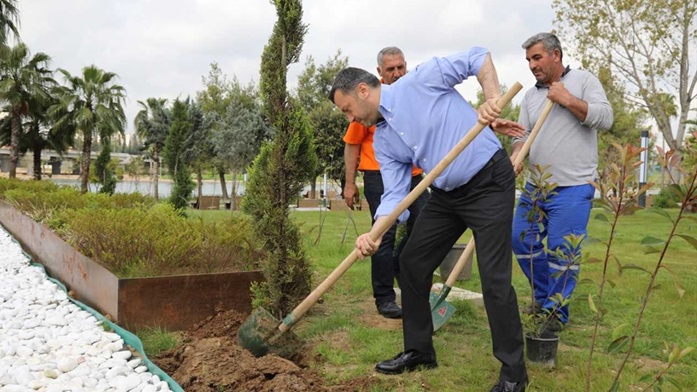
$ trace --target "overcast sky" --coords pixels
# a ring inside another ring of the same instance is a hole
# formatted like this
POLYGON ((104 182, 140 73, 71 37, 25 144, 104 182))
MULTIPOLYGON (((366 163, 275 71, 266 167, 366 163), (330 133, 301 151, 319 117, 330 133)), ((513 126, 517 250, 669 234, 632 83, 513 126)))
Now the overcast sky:
MULTIPOLYGON (((33 53, 44 52, 52 57, 52 67, 65 69, 77 75, 83 66, 92 64, 119 75, 118 83, 127 89, 126 113, 128 120, 127 130, 133 131, 132 121, 139 108, 137 101, 152 97, 172 98, 191 95, 202 88, 202 76, 207 75, 212 62, 217 62, 228 77, 236 76, 243 83, 258 82, 261 53, 271 33, 276 17, 275 10, 268 0, 25 0, 19 2, 21 37, 33 53)), ((491 50, 501 83, 511 86, 516 80, 528 89, 535 81, 528 69, 521 43, 536 32, 551 30, 554 16, 550 0, 437 0, 369 1, 305 0, 303 21, 309 25, 300 63, 291 66, 288 83, 293 88, 309 54, 318 63, 323 63, 341 49, 351 65, 375 71, 377 51, 386 46, 398 46, 403 50, 410 68, 434 56, 446 56, 474 46, 484 46, 491 50)), ((469 100, 476 100, 477 79, 470 79, 459 89, 469 100)), ((514 100, 520 101, 522 93, 514 100)))

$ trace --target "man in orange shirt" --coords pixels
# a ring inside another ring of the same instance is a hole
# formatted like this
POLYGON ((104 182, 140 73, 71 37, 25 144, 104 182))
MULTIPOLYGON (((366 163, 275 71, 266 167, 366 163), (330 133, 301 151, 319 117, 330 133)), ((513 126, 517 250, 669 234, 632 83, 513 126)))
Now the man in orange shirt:
MULTIPOLYGON (((352 122, 349 126, 343 140, 345 141, 345 153, 346 183, 343 193, 347 205, 351 208, 358 199, 358 189, 356 183, 357 170, 363 172, 364 186, 364 194, 369 206, 373 224, 383 191, 383 184, 379 169, 372 145, 375 126, 368 128, 357 122, 352 122)), ((395 251, 394 247, 395 243, 396 225, 390 228, 384 236, 378 250, 371 258, 371 274, 373 293, 378 312, 383 316, 389 318, 401 318, 402 310, 396 302, 396 295, 393 287, 395 278, 399 272, 399 254, 410 232, 417 215, 428 199, 428 193, 423 193, 412 205, 409 209, 410 213, 407 223, 407 235, 400 243, 395 251)), ((377 59, 378 64, 377 71, 381 78, 381 82, 388 85, 393 83, 407 72, 407 65, 402 51, 396 47, 387 47, 379 51, 377 59)), ((422 180, 422 170, 415 167, 412 172, 412 189, 422 180)))

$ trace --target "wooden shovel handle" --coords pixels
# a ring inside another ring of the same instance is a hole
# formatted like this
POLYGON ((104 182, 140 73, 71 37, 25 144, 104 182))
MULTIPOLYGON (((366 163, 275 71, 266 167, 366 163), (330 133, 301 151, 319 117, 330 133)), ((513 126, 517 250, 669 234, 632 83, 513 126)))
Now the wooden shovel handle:
POLYGON ((526 157, 529 152, 530 148, 541 128, 545 120, 546 120, 554 105, 554 104, 551 100, 547 99, 545 106, 537 121, 520 151, 519 152, 514 162, 514 167, 521 163, 526 157))
MULTIPOLYGON (((471 142, 488 125, 477 122, 468 132, 424 178, 397 206, 391 214, 385 219, 378 220, 369 233, 373 240, 377 240, 396 222, 398 218, 433 182, 442 172, 471 142)), ((352 252, 290 313, 286 316, 278 327, 281 332, 286 331, 300 319, 319 299, 353 264, 360 256, 359 252, 355 247, 352 252)), ((497 104, 499 108, 504 108, 523 87, 517 81, 505 94, 498 99, 497 104)))
MULTIPOLYGON (((529 135, 523 146, 519 152, 513 164, 514 168, 524 160, 530 149, 532 144, 544 122, 553 108, 554 103, 548 99, 544 108, 538 120, 529 135)), ((474 251, 475 245, 474 236, 472 236, 465 249, 457 261, 454 267, 450 273, 446 281, 445 286, 452 288, 456 280, 471 258, 471 256, 474 251)))

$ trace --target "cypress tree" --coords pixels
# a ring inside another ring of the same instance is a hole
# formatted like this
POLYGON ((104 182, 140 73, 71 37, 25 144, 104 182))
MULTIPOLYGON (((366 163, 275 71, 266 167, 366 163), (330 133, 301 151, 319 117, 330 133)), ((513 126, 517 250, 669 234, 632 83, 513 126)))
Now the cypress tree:
POLYGON ((194 184, 191 179, 191 172, 184 158, 184 151, 186 147, 186 142, 189 137, 192 126, 188 111, 189 103, 178 99, 173 103, 172 110, 172 120, 169 131, 165 140, 163 151, 163 161, 173 178, 173 186, 169 201, 173 205, 175 209, 181 210, 188 205, 188 200, 194 188, 194 184))
POLYGON ((249 178, 243 210, 252 215, 257 223, 255 227, 256 234, 264 241, 268 256, 262 263, 261 268, 266 280, 262 293, 271 311, 279 316, 286 314, 303 298, 309 294, 311 286, 311 273, 308 260, 303 249, 299 228, 290 220, 288 206, 297 198, 304 185, 313 175, 317 161, 314 151, 312 134, 304 111, 297 102, 289 98, 286 81, 288 65, 298 61, 307 27, 302 22, 302 5, 300 0, 274 0, 278 18, 272 34, 262 54, 260 92, 265 113, 275 133, 274 139, 263 147, 249 171, 249 178))

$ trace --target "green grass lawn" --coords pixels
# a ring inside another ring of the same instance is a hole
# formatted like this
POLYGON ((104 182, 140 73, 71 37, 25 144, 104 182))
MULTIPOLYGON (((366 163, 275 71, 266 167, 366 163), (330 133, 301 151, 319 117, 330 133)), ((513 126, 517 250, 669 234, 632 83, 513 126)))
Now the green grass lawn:
MULTIPOLYGON (((330 381, 375 375, 374 391, 488 391, 497 378, 500 363, 492 356, 490 335, 484 310, 465 302, 453 303, 459 311, 433 336, 440 366, 436 369, 397 376, 377 375, 373 369, 377 362, 391 357, 402 350, 401 324, 378 317, 373 304, 370 282, 370 263, 366 260, 357 262, 293 330, 312 345, 321 358, 314 366, 330 381)), ((638 381, 642 376, 659 372, 668 363, 664 344, 697 347, 697 293, 697 274, 693 268, 697 263, 697 252, 682 239, 675 239, 663 263, 678 276, 686 294, 680 298, 669 272, 661 270, 649 302, 630 363, 624 371, 620 391, 642 390, 649 384, 638 381)), ((594 296, 597 304, 597 286, 584 283, 577 288, 571 307, 571 322, 561 334, 557 368, 550 369, 528 364, 530 379, 529 391, 583 391, 594 317, 588 302, 589 293, 594 296)), ((592 367, 592 391, 607 391, 624 354, 608 354, 607 348, 612 339, 613 330, 626 323, 628 333, 635 322, 648 282, 648 274, 638 270, 625 270, 621 275, 616 263, 612 260, 607 273, 614 287, 606 286, 603 304, 604 312, 592 367)), ((313 284, 318 284, 351 252, 356 235, 369 229, 370 218, 367 212, 331 212, 308 211, 292 213, 305 235, 307 253, 316 268, 313 284)), ((666 240, 671 224, 664 217, 645 211, 639 211, 635 215, 622 217, 612 253, 623 264, 635 264, 653 272, 659 254, 645 255, 639 242, 647 235, 666 240)), ((670 373, 686 391, 697 391, 697 351, 690 354, 671 369, 670 373)), ((515 260, 513 280, 521 304, 529 304, 530 289, 515 260)), ((606 242, 610 225, 594 218, 601 210, 593 210, 589 230, 590 236, 606 242)), ((600 281, 602 263, 582 264, 580 278, 600 281)), ((479 278, 475 264, 472 279, 458 283, 459 287, 480 292, 479 278)), ((585 247, 584 252, 604 260, 605 248, 600 242, 585 247)), ((678 232, 697 237, 697 222, 684 220, 678 232)), ((224 219, 226 212, 204 212, 203 219, 224 219)), ((664 384, 663 390, 679 390, 672 385, 664 384)))

